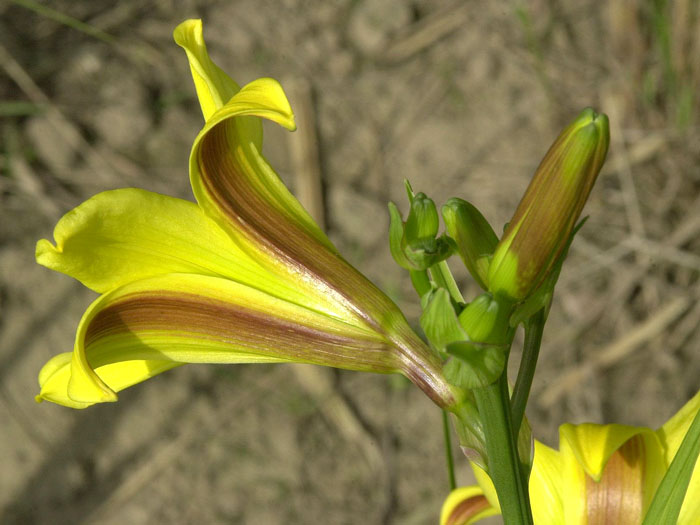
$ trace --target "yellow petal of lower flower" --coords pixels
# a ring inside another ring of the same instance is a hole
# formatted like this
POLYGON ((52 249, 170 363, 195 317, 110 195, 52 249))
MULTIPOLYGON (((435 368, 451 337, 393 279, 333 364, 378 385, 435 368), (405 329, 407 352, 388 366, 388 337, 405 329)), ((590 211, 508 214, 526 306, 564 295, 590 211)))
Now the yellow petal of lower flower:
MULTIPOLYGON (((98 298, 86 312, 78 328, 66 393, 72 402, 91 403, 116 400, 115 389, 128 385, 129 379, 119 375, 117 384, 110 383, 122 369, 105 368, 107 375, 99 373, 107 365, 134 361, 188 363, 225 363, 294 361, 357 370, 386 373, 405 368, 401 353, 380 334, 318 313, 226 279, 202 275, 170 274, 131 283, 98 298)), ((56 390, 55 384, 62 383, 65 362, 51 360, 40 375, 42 382, 42 398, 50 399, 47 388, 56 390)), ((131 384, 146 378, 142 371, 131 384)))
POLYGON ((699 391, 672 417, 663 426, 656 431, 665 449, 665 460, 670 464, 689 428, 695 416, 700 409, 700 391, 699 391))
MULTIPOLYGON (((555 450, 535 440, 533 466, 530 474, 529 487, 531 504, 534 522, 538 524, 553 524, 564 523, 564 515, 562 499, 563 482, 561 468, 561 454, 555 450)), ((571 483, 568 479, 565 483, 571 483)))
MULTIPOLYGON (((532 468, 529 481, 530 498, 534 521, 538 525, 569 523, 564 520, 564 512, 562 503, 564 486, 562 472, 562 458, 559 452, 535 440, 535 448, 532 468)), ((472 469, 484 495, 493 509, 498 512, 500 508, 497 495, 492 481, 486 472, 475 464, 471 463, 472 469)), ((567 479, 565 484, 571 484, 572 480, 567 479)))
POLYGON ((481 488, 490 505, 500 512, 500 506, 495 487, 487 472, 471 461, 470 466, 471 466, 477 482, 481 488))
POLYGON ((587 424, 577 425, 565 424, 560 427, 560 442, 565 484, 563 500, 566 523, 608 522, 636 524, 641 520, 666 469, 661 443, 654 432, 647 428, 633 427, 622 425, 607 425, 587 424))
POLYGON ((640 428, 623 425, 605 425, 586 423, 578 425, 565 424, 560 427, 560 442, 562 450, 564 444, 568 445, 569 449, 574 455, 586 474, 595 480, 599 482, 603 470, 609 458, 621 445, 640 432, 640 428))
POLYGON ((461 487, 453 490, 445 501, 441 510, 440 525, 468 525, 474 523, 486 517, 494 515, 498 513, 498 509, 492 507, 484 495, 482 489, 477 486, 472 486, 468 487, 461 487))
POLYGON ((174 38, 177 44, 184 48, 186 52, 201 107, 205 120, 209 119, 211 115, 219 109, 234 95, 238 92, 239 87, 226 73, 213 63, 209 57, 204 40, 201 20, 190 19, 177 26, 174 32, 174 38))

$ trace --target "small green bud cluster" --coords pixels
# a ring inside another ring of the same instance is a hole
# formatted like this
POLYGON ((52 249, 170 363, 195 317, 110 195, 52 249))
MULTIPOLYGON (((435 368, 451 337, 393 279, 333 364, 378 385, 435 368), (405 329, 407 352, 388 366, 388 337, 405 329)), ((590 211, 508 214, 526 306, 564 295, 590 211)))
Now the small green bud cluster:
MULTIPOLYGON (((501 239, 475 206, 459 198, 451 198, 441 209, 446 233, 439 237, 439 218, 435 203, 423 193, 414 194, 407 182, 410 210, 405 224, 397 207, 391 202, 390 246, 392 255, 398 264, 409 271, 423 308, 420 324, 432 347, 444 360, 443 373, 448 382, 462 392, 460 401, 453 409, 461 446, 472 461, 487 470, 485 430, 488 415, 477 401, 486 399, 485 394, 498 380, 508 382, 504 372, 517 325, 524 323, 526 335, 541 331, 562 265, 574 236, 584 221, 577 222, 606 156, 609 143, 608 118, 587 108, 560 134, 543 159, 501 239), (470 302, 465 302, 445 260, 457 252, 468 271, 483 292, 470 302)), ((533 364, 520 369, 510 409, 518 416, 514 424, 520 460, 527 470, 532 461, 531 432, 523 415, 540 344, 536 341, 533 364)))
POLYGON ((413 194, 410 184, 406 183, 406 187, 410 204, 410 210, 405 224, 398 209, 393 203, 389 203, 391 220, 390 231, 390 247, 392 255, 397 263, 405 269, 413 271, 423 271, 448 258, 453 253, 453 243, 448 237, 444 236, 437 237, 439 226, 439 219, 435 203, 423 193, 413 194))
POLYGON ((391 252, 397 263, 411 272, 411 278, 419 293, 424 311, 420 322, 433 347, 445 358, 453 357, 446 366, 457 386, 473 389, 496 380, 504 367, 515 327, 543 308, 546 314, 560 270, 582 209, 605 159, 609 142, 608 118, 587 108, 560 134, 543 159, 501 239, 475 206, 460 198, 451 198, 441 209, 446 233, 439 236, 439 218, 435 203, 423 193, 414 194, 407 182, 410 209, 405 224, 397 207, 390 202, 391 223, 390 236, 391 252), (485 292, 466 305, 452 279, 445 279, 445 272, 449 273, 445 260, 454 253, 458 254, 469 273, 485 292))

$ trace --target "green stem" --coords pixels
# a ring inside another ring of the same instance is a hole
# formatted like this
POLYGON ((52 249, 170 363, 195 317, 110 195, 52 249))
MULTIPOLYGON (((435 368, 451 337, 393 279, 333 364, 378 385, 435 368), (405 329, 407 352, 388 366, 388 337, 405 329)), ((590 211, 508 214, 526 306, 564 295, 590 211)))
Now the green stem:
POLYGON ((430 267, 430 271, 433 278, 436 283, 447 290, 454 301, 458 303, 464 303, 464 299, 459 289, 446 261, 441 261, 441 262, 430 267))
POLYGON ((431 286, 430 281, 427 270, 410 270, 410 278, 414 288, 419 296, 422 297, 431 290, 431 286))
POLYGON ((442 410, 443 428, 445 444, 446 458, 450 491, 456 490, 456 482, 454 468, 454 462, 452 453, 451 434, 451 430, 449 420, 449 415, 446 410, 442 410))
POLYGON ((543 332, 545 321, 545 311, 543 307, 529 319, 525 324, 525 334, 521 361, 512 397, 511 406, 512 418, 514 433, 517 437, 524 416, 538 359, 543 332))
POLYGON ((533 521, 528 492, 527 479, 520 467, 515 436, 512 424, 506 372, 505 370, 498 381, 488 386, 473 391, 481 418, 486 441, 488 472, 494 484, 498 497, 505 525, 532 525, 533 521))

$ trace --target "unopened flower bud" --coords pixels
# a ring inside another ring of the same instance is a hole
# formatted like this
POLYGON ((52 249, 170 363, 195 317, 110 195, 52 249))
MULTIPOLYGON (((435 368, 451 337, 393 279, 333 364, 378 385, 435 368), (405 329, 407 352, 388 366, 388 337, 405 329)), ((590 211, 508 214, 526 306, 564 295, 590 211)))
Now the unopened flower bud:
POLYGON ((456 242, 457 250, 470 274, 483 289, 487 289, 488 270, 491 257, 498 243, 498 238, 488 222, 475 206, 459 198, 451 198, 442 208, 442 213, 448 235, 456 242))
POLYGON ((438 234, 439 222, 437 210, 434 201, 426 196, 423 192, 419 192, 413 198, 408 216, 405 225, 404 234, 407 242, 410 243, 426 237, 433 238, 438 234))
POLYGON ((512 331, 508 324, 509 308, 489 293, 484 293, 468 304, 458 317, 459 324, 468 337, 467 340, 453 342, 446 345, 446 352, 455 358, 447 363, 444 369, 448 381, 461 388, 468 389, 483 387, 497 380, 505 366, 508 343, 512 338, 512 331))
POLYGON ((578 219, 605 159, 609 143, 609 128, 607 116, 587 108, 560 134, 543 159, 494 253, 489 269, 488 280, 489 289, 495 294, 519 301, 525 298, 543 282, 562 252, 578 219))

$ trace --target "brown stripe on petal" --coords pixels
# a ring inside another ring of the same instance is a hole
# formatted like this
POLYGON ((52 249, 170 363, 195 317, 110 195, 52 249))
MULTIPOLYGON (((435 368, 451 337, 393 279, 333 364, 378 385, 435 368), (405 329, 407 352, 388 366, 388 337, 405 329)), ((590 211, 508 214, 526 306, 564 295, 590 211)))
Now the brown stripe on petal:
POLYGON ((485 496, 481 495, 477 495, 464 500, 454 507, 447 518, 446 525, 464 525, 472 518, 490 507, 489 503, 485 496))
POLYGON ((587 515, 589 525, 613 524, 618 525, 636 525, 642 522, 645 454, 646 454, 644 440, 640 434, 631 438, 612 455, 605 467, 600 482, 596 482, 586 475, 587 515))
POLYGON ((509 249, 518 255, 519 266, 517 273, 520 283, 531 289, 537 287, 560 255, 573 228, 586 202, 597 176, 597 172, 592 171, 593 157, 587 158, 580 168, 580 173, 593 173, 594 176, 565 177, 563 164, 572 153, 572 148, 578 144, 569 137, 560 136, 545 156, 532 179, 504 235, 506 239, 515 227, 519 228, 509 249))
POLYGON ((203 184, 209 196, 230 224, 231 230, 242 235, 266 257, 285 268, 288 277, 300 282, 300 286, 315 288, 317 294, 332 298, 333 302, 355 317, 363 320, 368 327, 394 341, 401 354, 401 370, 419 387, 440 406, 445 407, 454 403, 453 393, 441 373, 442 366, 440 360, 413 332, 397 306, 372 283, 337 254, 319 242, 291 214, 281 212, 284 203, 276 203, 257 175, 248 175, 245 170, 254 170, 252 166, 241 166, 243 151, 234 149, 245 147, 237 143, 235 124, 223 122, 210 130, 201 140, 197 155, 203 184))
POLYGON ((237 144, 235 126, 228 122, 224 122, 211 129, 202 140, 198 152, 198 159, 203 183, 209 195, 223 214, 230 222, 234 230, 242 233, 256 246, 274 260, 283 262, 289 274, 308 285, 314 286, 323 294, 334 296, 335 300, 376 329, 379 316, 390 308, 397 309, 372 283, 339 256, 318 241, 291 214, 282 212, 266 188, 261 187, 261 182, 245 172, 253 167, 244 168, 236 155, 245 155, 241 151, 235 152, 230 144, 237 144))
POLYGON ((397 326, 398 335, 395 339, 400 352, 401 368, 405 376, 417 386, 436 404, 442 408, 450 408, 456 401, 451 387, 442 374, 442 364, 439 358, 435 356, 425 344, 404 321, 403 326, 397 326))
POLYGON ((239 305, 195 295, 156 291, 125 297, 106 307, 93 318, 86 331, 85 344, 89 354, 90 345, 98 344, 104 337, 127 333, 133 333, 147 341, 149 334, 166 332, 175 337, 180 336, 189 341, 201 340, 203 354, 212 342, 231 346, 231 352, 240 351, 277 358, 349 369, 384 373, 393 372, 399 367, 395 349, 381 340, 358 336, 347 336, 339 332, 327 331, 319 327, 302 324, 239 305))

